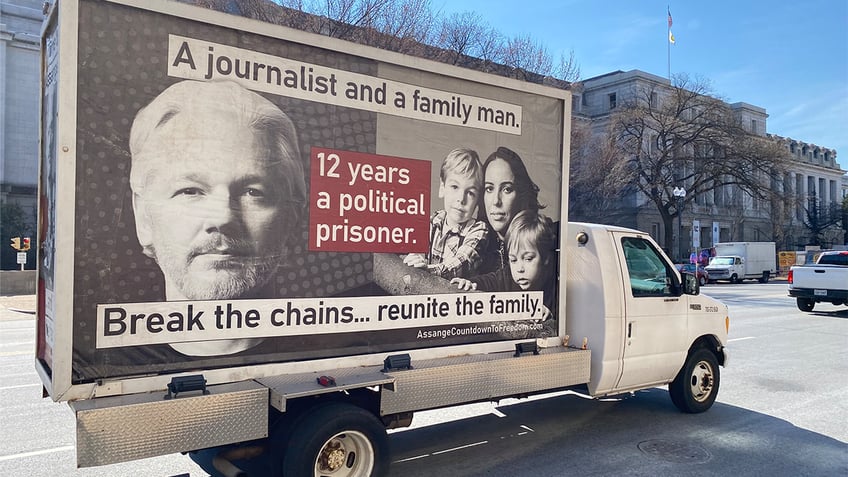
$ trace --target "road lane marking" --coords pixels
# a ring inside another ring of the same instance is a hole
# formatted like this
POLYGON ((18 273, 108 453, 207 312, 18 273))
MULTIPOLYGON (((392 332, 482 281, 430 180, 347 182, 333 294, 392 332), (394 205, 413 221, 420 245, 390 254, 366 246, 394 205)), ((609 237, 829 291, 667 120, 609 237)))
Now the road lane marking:
POLYGON ((26 384, 24 385, 20 385, 10 386, 0 387, 0 391, 14 389, 30 387, 42 386, 42 384, 26 384))
POLYGON ((402 459, 394 461, 393 463, 399 463, 411 461, 420 459, 425 458, 430 456, 430 454, 423 454, 425 455, 421 455, 402 459))
POLYGON ((455 451, 464 449, 481 445, 488 444, 488 440, 482 441, 453 448, 433 452, 432 455, 437 455, 455 451))
POLYGON ((51 449, 44 449, 44 450, 28 452, 4 456, 0 456, 0 461, 12 460, 46 454, 60 452, 70 451, 74 450, 74 446, 64 446, 51 449))
POLYGON ((465 445, 433 452, 432 453, 415 456, 397 460, 392 463, 399 463, 412 461, 422 459, 427 457, 434 456, 455 451, 477 446, 487 444, 490 442, 487 439, 486 441, 482 441, 465 445))
POLYGON ((752 337, 750 336, 748 337, 744 337, 732 339, 729 339, 728 342, 732 342, 739 341, 747 340, 756 339, 756 337, 752 337))
POLYGON ((27 355, 33 356, 34 355, 33 351, 22 351, 18 352, 0 352, 0 357, 22 356, 27 355))

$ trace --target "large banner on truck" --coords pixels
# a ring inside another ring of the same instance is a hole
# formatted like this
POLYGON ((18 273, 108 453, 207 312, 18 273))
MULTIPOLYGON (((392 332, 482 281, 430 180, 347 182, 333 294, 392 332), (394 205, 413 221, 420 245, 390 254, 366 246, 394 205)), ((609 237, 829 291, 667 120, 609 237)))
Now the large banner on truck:
POLYGON ((60 177, 57 181, 73 181, 75 225, 73 246, 55 250, 74 262, 73 316, 50 318, 73 320, 73 369, 75 382, 162 372, 299 360, 557 335, 557 253, 562 194, 564 100, 393 64, 371 49, 335 48, 287 41, 285 32, 257 34, 238 27, 245 20, 231 16, 233 25, 206 23, 123 5, 81 0, 78 17, 75 177, 60 177))

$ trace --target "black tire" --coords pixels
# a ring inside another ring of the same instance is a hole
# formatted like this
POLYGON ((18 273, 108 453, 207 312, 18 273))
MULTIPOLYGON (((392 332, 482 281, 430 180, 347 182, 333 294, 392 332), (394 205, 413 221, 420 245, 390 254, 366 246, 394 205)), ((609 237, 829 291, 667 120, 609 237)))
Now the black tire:
POLYGON ((733 284, 741 283, 741 281, 736 274, 732 274, 729 280, 730 283, 733 284))
POLYGON ((707 282, 706 278, 702 276, 701 276, 698 278, 699 286, 704 286, 707 282))
POLYGON ((765 271, 762 273, 762 277, 759 280, 760 283, 764 283, 762 284, 768 283, 770 277, 770 273, 769 271, 765 271))
POLYGON ((390 463, 388 437, 382 422, 373 414, 359 407, 345 403, 332 403, 312 410, 295 424, 291 431, 291 436, 283 458, 283 476, 302 477, 329 475, 343 477, 379 477, 387 475, 390 463))
POLYGON ((811 299, 799 297, 795 299, 798 309, 804 312, 810 312, 814 310, 815 302, 811 299))
POLYGON ((718 393, 720 381, 720 374, 718 362, 715 355, 706 348, 699 348, 690 352, 683 367, 675 378, 669 385, 670 398, 677 408, 686 413, 700 413, 709 409, 714 403, 718 393))

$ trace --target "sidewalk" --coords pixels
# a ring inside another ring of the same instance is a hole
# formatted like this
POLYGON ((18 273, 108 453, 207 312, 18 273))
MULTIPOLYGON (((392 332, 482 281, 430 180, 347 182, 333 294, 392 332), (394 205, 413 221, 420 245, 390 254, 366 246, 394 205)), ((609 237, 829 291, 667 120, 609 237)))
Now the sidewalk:
POLYGON ((31 295, 0 296, 0 321, 11 320, 32 319, 35 317, 36 303, 36 295, 31 295))

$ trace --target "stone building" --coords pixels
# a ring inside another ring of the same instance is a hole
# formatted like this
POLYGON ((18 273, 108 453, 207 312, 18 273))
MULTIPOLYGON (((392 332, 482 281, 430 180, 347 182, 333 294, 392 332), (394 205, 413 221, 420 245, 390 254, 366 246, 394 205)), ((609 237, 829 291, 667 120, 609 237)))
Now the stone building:
MULTIPOLYGON (((38 161, 40 32, 43 17, 41 0, 5 0, 0 3, 0 205, 4 206, 4 215, 12 215, 7 207, 14 203, 22 213, 24 225, 18 219, 13 226, 9 217, 0 218, 0 234, 4 269, 9 267, 9 260, 14 267, 13 250, 8 245, 10 236, 31 236, 34 244, 36 224, 38 161)), ((28 268, 32 268, 35 256, 32 252, 28 268)))
MULTIPOLYGON (((38 131, 40 34, 43 2, 39 0, 0 0, 0 150, 0 205, 14 204, 22 211, 26 224, 23 230, 11 230, 8 217, 0 217, 0 235, 4 243, 0 248, 3 268, 15 268, 12 248, 6 246, 9 237, 35 235, 38 169, 38 131)), ((804 224, 804 213, 814 199, 819 210, 828 210, 848 193, 848 178, 836 162, 836 151, 790 138, 771 136, 793 154, 795 166, 779 187, 795 196, 793 210, 777 220, 769 205, 750 197, 731 187, 697 197, 683 212, 682 236, 686 249, 706 248, 717 242, 737 240, 773 240, 779 234, 782 248, 800 249, 810 240, 804 224)), ((585 80, 575 91, 573 102, 574 124, 599 134, 609 123, 610 113, 640 86, 652 86, 657 92, 657 97, 651 97, 650 101, 659 101, 664 90, 671 90, 668 79, 637 70, 625 72, 618 71, 585 80)), ((604 216, 592 214, 571 219, 607 222, 647 231, 671 252, 672 244, 662 243, 665 231, 656 209, 635 191, 617 199, 615 214, 604 216)), ((729 105, 752 134, 767 136, 767 114, 765 109, 745 103, 736 103, 729 105)), ((468 57, 459 63, 465 66, 505 74, 497 70, 498 65, 478 64, 483 61, 468 57)), ((841 230, 829 229, 824 239, 824 245, 843 243, 841 230)), ((445 51, 434 49, 413 53, 439 60, 445 51)), ((558 86, 564 86, 553 79, 539 77, 539 81, 558 86)), ((298 13, 296 24, 302 26, 303 15, 298 13)), ((681 243, 680 237, 674 236, 674 243, 681 243)), ((579 201, 581 197, 572 197, 572 201, 579 201)))
MULTIPOLYGON (((614 213, 593 216, 597 208, 584 209, 580 215, 571 219, 603 222, 630 227, 648 232, 676 257, 685 256, 688 252, 711 247, 714 243, 732 241, 776 241, 779 248, 791 250, 802 249, 811 239, 809 230, 804 224, 807 212, 814 200, 818 211, 830 211, 841 205, 846 177, 836 160, 837 151, 798 140, 767 134, 767 111, 763 108, 742 102, 728 104, 738 122, 750 133, 780 142, 792 155, 790 171, 782 181, 771 186, 787 193, 791 209, 779 214, 769 202, 751 197, 736 186, 726 186, 697 196, 683 209, 682 235, 675 231, 673 243, 664 243, 665 232, 663 223, 656 208, 645 195, 632 189, 616 200, 614 213)), ((638 70, 614 72, 584 80, 575 90, 572 106, 575 123, 589 124, 593 136, 605 134, 610 124, 611 113, 635 95, 652 95, 643 99, 653 106, 672 91, 670 80, 638 70)), ((843 244, 842 231, 837 227, 831 227, 824 232, 822 246, 843 244)), ((581 201, 581 197, 572 195, 570 201, 581 201)), ((674 219, 675 230, 679 223, 674 219)))

